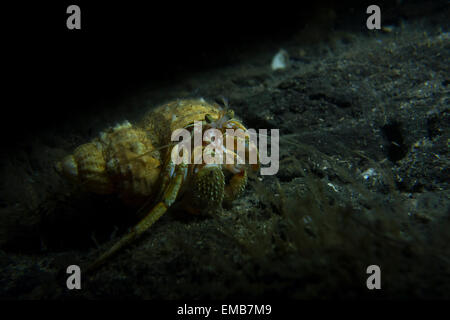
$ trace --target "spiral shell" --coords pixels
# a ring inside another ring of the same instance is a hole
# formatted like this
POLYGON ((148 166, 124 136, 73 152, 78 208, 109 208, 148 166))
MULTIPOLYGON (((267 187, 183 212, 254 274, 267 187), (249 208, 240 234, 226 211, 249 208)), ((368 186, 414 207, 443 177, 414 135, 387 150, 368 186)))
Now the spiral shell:
POLYGON ((159 147, 169 143, 172 132, 179 128, 183 128, 195 121, 203 121, 206 114, 210 114, 214 119, 218 119, 221 109, 220 105, 207 103, 202 99, 189 99, 185 100, 178 100, 172 101, 153 110, 144 115, 139 125, 141 127, 149 133, 153 143, 159 147))
POLYGON ((138 125, 134 126, 127 121, 101 133, 99 137, 86 144, 81 145, 55 166, 64 175, 87 190, 95 193, 104 194, 116 193, 127 203, 139 204, 158 192, 157 181, 161 173, 163 163, 169 153, 170 149, 164 147, 170 144, 170 136, 175 129, 182 128, 196 121, 204 120, 206 114, 210 114, 213 118, 218 119, 221 108, 217 105, 208 104, 202 99, 172 101, 149 112, 145 115, 138 125))
POLYGON ((100 143, 90 142, 82 145, 75 149, 74 153, 64 158, 61 162, 57 164, 57 168, 68 178, 80 184, 84 184, 87 189, 93 192, 104 194, 112 193, 114 191, 114 187, 111 182, 108 174, 106 171, 106 162, 103 155, 103 147, 100 143))
POLYGON ((133 128, 129 122, 125 122, 100 134, 100 137, 75 149, 74 153, 64 158, 57 166, 63 174, 89 191, 101 194, 117 193, 127 202, 139 202, 152 194, 156 182, 159 176, 161 163, 159 153, 152 144, 145 131, 139 128, 133 128))

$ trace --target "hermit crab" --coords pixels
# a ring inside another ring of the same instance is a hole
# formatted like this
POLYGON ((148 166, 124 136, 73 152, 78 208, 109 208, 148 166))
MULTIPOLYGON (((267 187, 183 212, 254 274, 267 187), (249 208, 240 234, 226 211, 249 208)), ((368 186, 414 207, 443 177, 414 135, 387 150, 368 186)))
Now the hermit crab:
POLYGON ((134 227, 90 266, 89 270, 96 269, 118 251, 139 237, 148 229, 177 201, 190 213, 202 213, 220 208, 224 202, 230 203, 242 194, 246 184, 248 170, 258 170, 259 166, 258 150, 248 131, 240 121, 236 119, 232 110, 214 103, 207 103, 203 98, 173 101, 149 111, 138 124, 133 125, 127 121, 103 132, 90 142, 81 145, 55 165, 57 170, 64 176, 82 186, 88 191, 101 194, 116 194, 127 204, 138 205, 152 202, 152 207, 134 227), (185 134, 183 144, 173 141, 174 134, 178 131, 185 134), (244 159, 256 154, 256 160, 249 164, 244 159), (210 156, 214 161, 207 162, 202 156, 210 156), (244 153, 235 152, 242 144, 244 153), (198 128, 201 128, 199 144, 198 140, 198 128), (194 145, 193 149, 185 148, 194 145), (210 148, 213 143, 216 148, 210 148), (215 157, 219 154, 225 157, 215 157))

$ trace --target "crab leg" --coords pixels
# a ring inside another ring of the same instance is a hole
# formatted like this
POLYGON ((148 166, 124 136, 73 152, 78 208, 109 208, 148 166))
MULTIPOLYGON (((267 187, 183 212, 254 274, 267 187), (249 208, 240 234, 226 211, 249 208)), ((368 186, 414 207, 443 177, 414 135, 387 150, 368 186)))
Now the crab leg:
POLYGON ((239 197, 244 190, 247 183, 247 171, 245 168, 245 158, 249 159, 250 152, 256 152, 256 156, 257 164, 251 164, 251 169, 255 171, 259 169, 259 156, 258 152, 256 148, 247 138, 243 138, 236 136, 230 136, 234 141, 234 145, 235 149, 238 143, 244 142, 245 148, 245 156, 244 160, 235 152, 229 149, 225 148, 223 150, 226 154, 231 156, 234 161, 230 164, 225 164, 225 168, 230 172, 234 174, 233 175, 228 183, 225 188, 224 193, 224 201, 229 204, 235 199, 239 197))
POLYGON ((233 175, 228 184, 225 188, 224 191, 224 201, 228 204, 229 204, 234 200, 240 196, 244 190, 247 182, 247 174, 246 170, 243 170, 233 175))
MULTIPOLYGON (((225 138, 223 139, 227 141, 227 147, 229 138, 233 140, 233 151, 225 148, 224 152, 231 155, 235 161, 239 160, 241 162, 233 162, 238 164, 240 163, 244 163, 246 158, 249 162, 250 166, 253 171, 259 170, 260 166, 259 153, 257 147, 250 139, 248 135, 245 135, 244 137, 237 135, 233 135, 229 136, 225 133, 225 138), (238 147, 236 146, 244 144, 245 155, 243 160, 235 151, 238 147), (250 163, 250 155, 252 152, 256 157, 256 163, 250 163)), ((229 169, 236 168, 238 166, 227 166, 227 169, 232 172, 234 171, 229 169)))
POLYGON ((157 203, 153 209, 127 234, 125 235, 107 251, 100 256, 94 263, 89 266, 87 271, 90 272, 98 268, 111 257, 123 248, 138 238, 158 220, 168 209, 175 201, 185 178, 187 173, 187 168, 185 164, 180 165, 175 167, 172 180, 165 189, 161 201, 157 203))

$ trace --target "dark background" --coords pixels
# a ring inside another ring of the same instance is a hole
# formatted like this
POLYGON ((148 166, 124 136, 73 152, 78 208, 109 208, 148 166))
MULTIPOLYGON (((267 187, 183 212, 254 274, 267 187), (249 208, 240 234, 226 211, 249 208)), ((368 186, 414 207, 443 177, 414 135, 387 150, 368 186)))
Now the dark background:
MULTIPOLYGON (((41 130, 82 115, 87 111, 91 112, 99 99, 113 101, 137 88, 167 84, 189 73, 232 63, 232 52, 250 50, 253 45, 275 38, 287 37, 308 24, 317 23, 317 16, 331 7, 338 16, 336 24, 360 27, 365 25, 367 3, 363 1, 316 1, 312 3, 296 2, 212 2, 196 4, 192 2, 139 2, 119 1, 112 3, 104 1, 77 1, 18 3, 3 10, 4 34, 3 40, 5 93, 8 97, 2 105, 3 120, 2 137, 8 136, 4 143, 12 144, 41 130), (81 30, 67 30, 66 25, 66 9, 72 3, 81 7, 81 30), (12 134, 8 124, 24 128, 12 134)), ((395 1, 377 1, 384 13, 396 8, 395 1)))
POLYGON ((284 137, 279 174, 260 185, 250 179, 248 191, 232 211, 246 214, 219 220, 168 213, 144 240, 113 262, 78 298, 212 297, 265 297, 376 298, 441 298, 449 295, 448 249, 447 153, 448 111, 444 106, 449 72, 444 57, 448 56, 448 44, 438 41, 448 29, 445 1, 376 1, 382 7, 382 26, 394 25, 391 32, 370 32, 365 28, 367 3, 356 1, 317 1, 309 5, 301 3, 215 3, 207 6, 175 3, 152 4, 66 2, 50 4, 17 2, 14 7, 2 6, 2 62, 3 90, 1 135, 2 140, 0 199, 0 296, 27 298, 77 298, 77 294, 64 292, 66 265, 91 261, 118 236, 135 223, 136 209, 123 206, 117 197, 90 194, 62 179, 54 170, 55 162, 98 135, 98 131, 133 114, 162 100, 198 94, 210 99, 226 95, 250 128, 279 128, 284 137), (300 239, 292 255, 289 240, 266 251, 265 241, 259 241, 259 231, 243 241, 252 257, 247 258, 239 244, 238 230, 251 229, 249 221, 261 230, 272 230, 278 239, 300 239), (366 291, 364 267, 378 261, 383 267, 383 291, 375 297, 366 291), (270 72, 269 61, 280 45, 291 54, 292 67, 284 72, 270 72), (66 30, 66 6, 77 3, 82 9, 82 31, 66 30), (303 225, 289 223, 306 214, 318 223, 321 236, 317 242, 303 225), (368 168, 376 168, 377 176, 365 180, 359 177, 368 168), (228 235, 218 232, 221 222, 231 227, 228 235), (305 49, 307 60, 301 60, 293 54, 305 49), (298 39, 299 34, 314 41, 308 45, 298 39), (403 229, 416 240, 404 242, 403 229), (349 164, 350 171, 342 169, 341 163, 349 164), (314 27, 330 38, 321 38, 314 27), (359 209, 370 214, 366 221, 359 209), (335 193, 329 184, 343 189, 335 193), (358 197, 365 189, 370 197, 358 197), (263 52, 266 58, 258 60, 258 52, 263 52), (336 17, 326 21, 330 12, 336 17), (155 251, 147 246, 160 245, 155 251), (330 158, 337 161, 329 167, 330 158), (317 43, 324 53, 314 48, 317 43))

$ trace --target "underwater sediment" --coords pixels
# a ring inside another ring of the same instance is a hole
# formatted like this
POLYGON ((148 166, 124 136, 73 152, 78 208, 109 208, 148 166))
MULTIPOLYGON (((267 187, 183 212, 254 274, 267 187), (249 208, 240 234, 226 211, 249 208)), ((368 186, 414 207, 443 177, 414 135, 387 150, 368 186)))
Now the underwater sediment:
POLYGON ((230 63, 190 74, 156 87, 144 87, 107 102, 111 107, 83 110, 79 116, 40 131, 32 137, 20 141, 1 159, 0 256, 0 298, 5 299, 61 299, 78 298, 185 299, 269 298, 312 299, 368 299, 449 298, 450 288, 449 213, 449 57, 448 8, 436 5, 423 16, 417 13, 420 3, 410 8, 401 7, 385 20, 390 23, 384 31, 369 32, 339 24, 339 13, 328 26, 319 14, 317 22, 302 27, 288 37, 267 40, 239 52, 227 51, 230 63), (69 291, 65 286, 67 265, 88 265, 138 222, 135 208, 128 206, 113 195, 96 195, 64 180, 53 167, 56 162, 109 127, 124 120, 137 121, 150 109, 171 100, 200 97, 220 102, 224 96, 248 128, 280 129, 280 158, 278 174, 271 176, 249 175, 245 193, 215 216, 195 216, 175 207, 166 214, 140 239, 119 254, 93 276, 83 280, 83 290, 69 291), (382 273, 382 291, 366 290, 367 267, 371 265, 379 265, 382 273), (272 69, 270 63, 281 47, 290 60, 286 68, 272 69))

